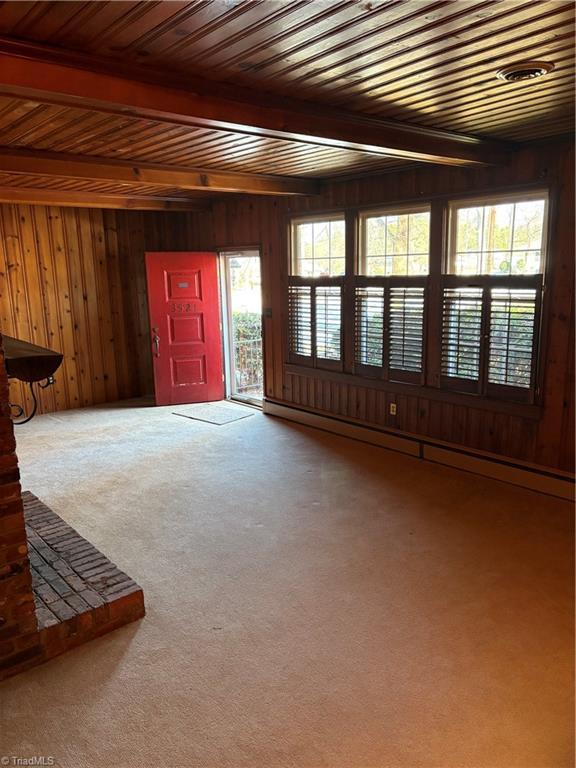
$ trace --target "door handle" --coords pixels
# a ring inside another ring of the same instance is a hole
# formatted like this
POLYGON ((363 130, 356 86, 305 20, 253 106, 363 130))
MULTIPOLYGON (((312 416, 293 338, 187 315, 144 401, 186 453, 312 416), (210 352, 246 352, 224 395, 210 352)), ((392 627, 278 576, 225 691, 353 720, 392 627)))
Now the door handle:
POLYGON ((160 337, 156 334, 157 329, 153 329, 154 333, 153 335, 154 355, 157 358, 161 357, 160 356, 160 337))

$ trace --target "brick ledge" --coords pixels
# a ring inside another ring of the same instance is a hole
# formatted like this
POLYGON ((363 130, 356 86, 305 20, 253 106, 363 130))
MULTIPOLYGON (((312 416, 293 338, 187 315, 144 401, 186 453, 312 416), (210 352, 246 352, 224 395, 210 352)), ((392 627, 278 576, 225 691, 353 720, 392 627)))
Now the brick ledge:
POLYGON ((27 491, 22 493, 37 624, 37 631, 22 637, 6 665, 0 664, 0 680, 43 662, 81 644, 143 617, 145 613, 143 592, 139 585, 129 577, 33 494, 27 491))

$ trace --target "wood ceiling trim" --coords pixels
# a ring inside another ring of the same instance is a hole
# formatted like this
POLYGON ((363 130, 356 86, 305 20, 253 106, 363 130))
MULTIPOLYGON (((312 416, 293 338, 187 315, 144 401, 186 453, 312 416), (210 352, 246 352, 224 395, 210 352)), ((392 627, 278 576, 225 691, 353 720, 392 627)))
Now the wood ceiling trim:
POLYGON ((15 150, 0 147, 0 172, 16 174, 34 174, 51 177, 156 185, 191 190, 280 195, 305 195, 318 194, 320 187, 317 181, 292 177, 270 176, 171 166, 133 163, 100 158, 88 158, 80 156, 39 151, 15 150))
POLYGON ((207 206, 178 199, 172 199, 106 194, 91 192, 4 187, 0 185, 0 203, 60 206, 67 207, 167 211, 205 211, 207 206))
POLYGON ((378 119, 295 100, 283 100, 242 88, 231 88, 212 82, 194 83, 195 91, 162 85, 110 72, 111 63, 39 46, 3 39, 0 43, 0 89, 2 93, 73 107, 82 107, 111 114, 144 118, 191 126, 203 126, 293 141, 358 150, 403 159, 452 165, 493 164, 505 162, 510 148, 505 143, 410 124, 378 119))
POLYGON ((126 160, 132 163, 151 163, 238 172, 286 176, 331 177, 336 173, 357 173, 366 168, 372 170, 401 164, 406 162, 383 156, 315 145, 290 142, 258 136, 230 133, 208 129, 192 128, 133 118, 117 117, 79 109, 65 108, 53 119, 46 120, 46 111, 34 108, 40 104, 6 97, 0 98, 0 135, 3 146, 17 149, 40 150, 69 154, 126 160), (27 104, 28 110, 22 110, 21 104, 27 104))

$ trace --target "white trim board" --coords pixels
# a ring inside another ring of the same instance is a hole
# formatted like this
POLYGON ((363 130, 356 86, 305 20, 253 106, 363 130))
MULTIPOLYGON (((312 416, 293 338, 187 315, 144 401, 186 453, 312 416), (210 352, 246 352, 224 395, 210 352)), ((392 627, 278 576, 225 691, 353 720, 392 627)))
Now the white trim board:
POLYGON ((374 428, 367 427, 338 418, 332 418, 265 399, 263 406, 264 414, 280 417, 304 425, 406 454, 526 488, 538 492, 574 501, 575 495, 574 481, 568 476, 557 474, 552 470, 529 468, 495 455, 486 453, 478 454, 469 449, 414 437, 404 437, 374 428))

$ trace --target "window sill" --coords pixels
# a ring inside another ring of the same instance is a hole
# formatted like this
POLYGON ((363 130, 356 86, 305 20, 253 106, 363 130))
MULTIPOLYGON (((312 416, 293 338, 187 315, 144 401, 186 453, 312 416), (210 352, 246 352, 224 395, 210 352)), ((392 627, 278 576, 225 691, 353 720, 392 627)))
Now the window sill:
POLYGON ((497 412, 534 420, 540 420, 542 413, 542 405, 517 403, 473 394, 469 394, 415 384, 385 381, 373 378, 288 363, 284 363, 284 374, 317 378, 322 380, 379 390, 402 395, 410 395, 492 412, 497 412))

